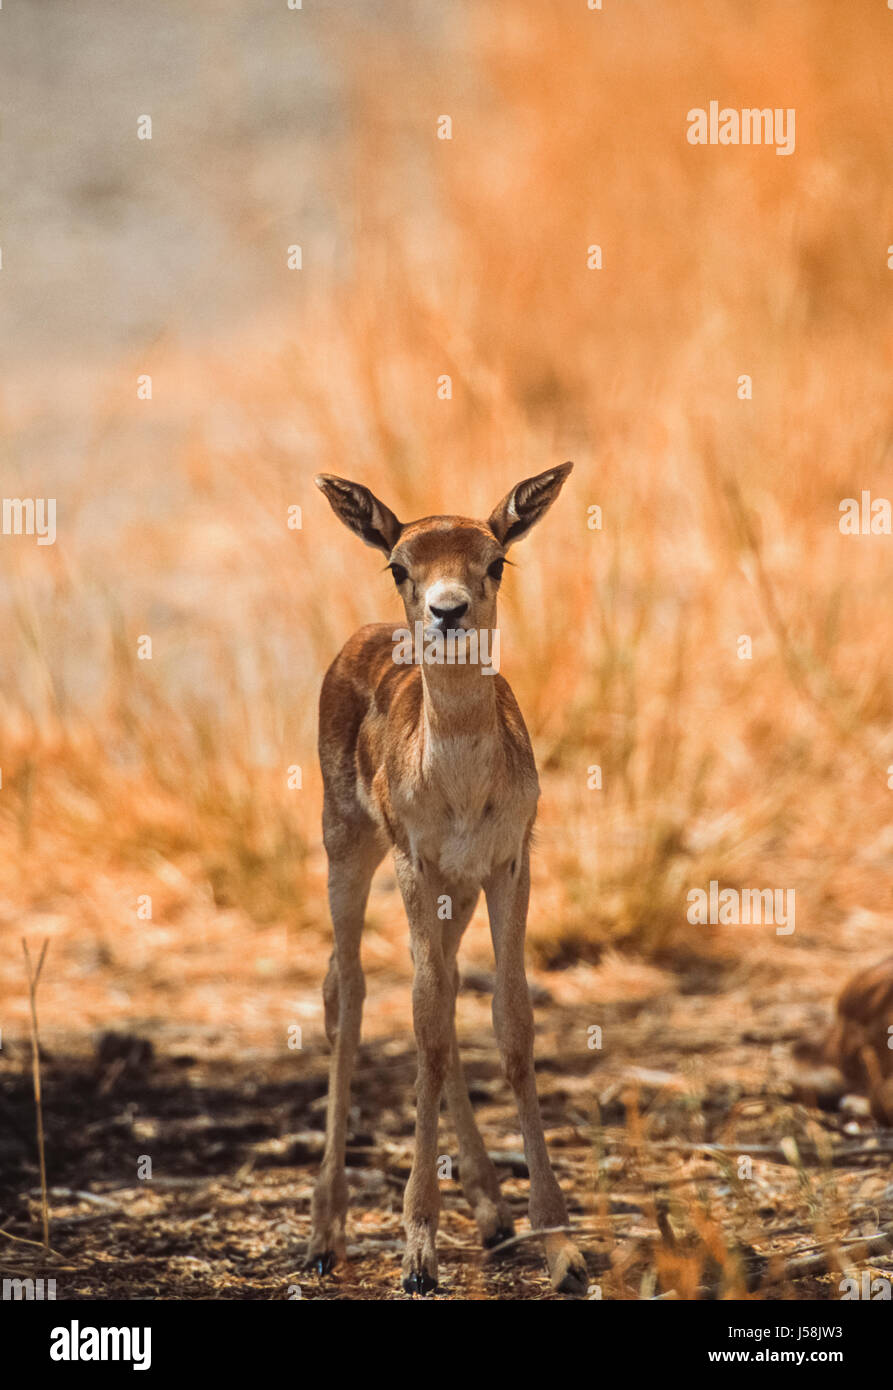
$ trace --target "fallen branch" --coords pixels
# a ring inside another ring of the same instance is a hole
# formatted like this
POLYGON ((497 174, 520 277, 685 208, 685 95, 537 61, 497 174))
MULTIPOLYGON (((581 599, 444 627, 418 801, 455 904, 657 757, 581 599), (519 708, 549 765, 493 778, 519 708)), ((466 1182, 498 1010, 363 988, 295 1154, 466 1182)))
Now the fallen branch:
POLYGON ((537 1229, 520 1233, 484 1251, 483 1258, 485 1263, 511 1248, 530 1241, 540 1239, 553 1234, 572 1233, 579 1236, 588 1236, 593 1237, 604 1236, 604 1232, 589 1228, 582 1228, 570 1225, 565 1225, 556 1227, 537 1229))
MULTIPOLYGON (((741 1155, 749 1155, 790 1166, 790 1160, 778 1144, 750 1144, 746 1143, 729 1145, 710 1143, 699 1143, 673 1140, 669 1141, 651 1141, 647 1148, 673 1151, 702 1153, 708 1156, 735 1157, 741 1155)), ((840 1147, 832 1150, 830 1155, 832 1166, 854 1158, 873 1157, 882 1160, 884 1156, 893 1153, 893 1139, 889 1140, 879 1136, 877 1140, 871 1147, 860 1145, 840 1147)), ((815 1150, 807 1147, 805 1151, 801 1150, 801 1157, 804 1161, 817 1161, 821 1157, 815 1150)))
POLYGON ((81 1190, 76 1190, 64 1187, 55 1187, 49 1190, 49 1194, 58 1200, 80 1201, 101 1208, 109 1208, 115 1210, 121 1210, 120 1204, 104 1196, 81 1190))
POLYGON ((843 1242, 838 1246, 839 1262, 831 1252, 793 1258, 784 1264, 778 1277, 771 1277, 766 1281, 771 1285, 826 1273, 843 1272, 842 1260, 846 1258, 848 1268, 875 1255, 888 1253, 893 1247, 893 1233, 882 1233, 876 1236, 843 1242))
POLYGON ((65 1258, 61 1253, 55 1250, 44 1242, 32 1240, 27 1238, 21 1237, 0 1228, 0 1237, 7 1239, 14 1242, 29 1245, 46 1251, 55 1257, 61 1259, 65 1258))

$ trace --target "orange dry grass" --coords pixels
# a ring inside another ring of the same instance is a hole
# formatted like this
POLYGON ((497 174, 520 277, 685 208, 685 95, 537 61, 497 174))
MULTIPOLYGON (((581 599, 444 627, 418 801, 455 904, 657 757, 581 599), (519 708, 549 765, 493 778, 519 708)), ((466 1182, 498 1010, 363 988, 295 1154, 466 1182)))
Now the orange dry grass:
MULTIPOLYGON (((893 758, 888 609, 893 541, 838 533, 840 498, 890 494, 890 273, 893 197, 885 161, 893 100, 886 80, 889 18, 881 7, 761 5, 692 0, 680 7, 468 2, 433 45, 411 37, 361 47, 342 32, 331 53, 350 78, 348 136, 338 161, 319 159, 335 198, 343 254, 331 279, 305 247, 305 270, 282 278, 280 310, 240 323, 205 351, 155 345, 156 400, 136 408, 130 362, 111 369, 84 470, 62 504, 56 548, 4 540, 5 605, 0 887, 5 924, 39 912, 68 940, 69 962, 98 942, 118 979, 145 980, 135 902, 146 893, 176 962, 199 931, 210 933, 222 972, 248 971, 252 924, 286 925, 309 976, 325 934, 314 743, 315 699, 323 669, 353 626, 399 613, 388 575, 336 524, 310 482, 317 467, 364 479, 402 516, 487 511, 515 479, 570 456, 578 466, 554 513, 517 553, 503 589, 503 664, 529 721, 545 783, 530 937, 541 962, 566 962, 624 940, 648 951, 709 949, 706 932, 685 923, 685 891, 708 883, 796 888, 799 931, 813 939, 870 916, 863 943, 891 906, 888 764, 893 758), (797 153, 689 147, 685 112, 714 98, 724 104, 796 107, 797 153), (453 116, 453 140, 434 138, 439 114, 453 116), (139 635, 153 635, 152 662, 135 659, 139 635), (753 401, 737 399, 737 378, 753 376, 753 401), (604 269, 587 269, 589 244, 602 245, 604 269), (303 530, 286 529, 290 504, 303 507, 303 530), (289 765, 303 766, 303 790, 288 789, 289 765), (740 635, 752 637, 752 660, 738 659, 740 635), (452 399, 436 394, 440 375, 452 377, 452 399), (588 789, 590 766, 602 768, 602 790, 588 789), (603 508, 602 529, 588 528, 591 506, 603 508)), ((40 408, 22 392, 8 424, 26 427, 40 408)), ((721 949, 752 950, 754 927, 720 937, 721 949)), ((196 1013, 194 982, 183 979, 173 1007, 196 1013)), ((392 904, 385 924, 395 945, 404 932, 392 904)), ((93 1012, 107 1018, 117 1007, 108 989, 93 1012)), ((283 264, 279 234, 270 233, 270 263, 283 264)), ((8 952, 5 984, 20 992, 8 952)), ((214 994, 207 1016, 233 1004, 214 994)))

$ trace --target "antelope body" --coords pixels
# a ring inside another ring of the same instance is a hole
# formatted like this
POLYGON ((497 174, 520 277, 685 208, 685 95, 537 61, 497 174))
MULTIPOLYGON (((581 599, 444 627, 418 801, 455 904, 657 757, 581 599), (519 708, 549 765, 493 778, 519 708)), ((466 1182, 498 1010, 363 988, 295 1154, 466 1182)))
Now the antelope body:
MULTIPOLYGON (((540 787, 524 721, 505 678, 476 662, 400 664, 394 659, 394 625, 365 626, 348 641, 324 677, 320 702, 319 749, 324 785, 323 832, 329 864, 329 897, 335 944, 324 987, 326 1032, 332 1048, 325 1152, 314 1194, 308 1264, 324 1274, 345 1252, 347 1189, 344 1161, 351 1074, 359 1039, 364 988, 359 943, 374 869, 391 849, 407 914, 414 971, 413 1017, 418 1053, 416 1140, 412 1171, 405 1191, 403 1285, 409 1293, 426 1293, 437 1287, 436 1234, 440 1202, 436 1163, 439 1107, 445 1093, 458 1137, 460 1178, 485 1246, 496 1245, 513 1233, 512 1220, 476 1124, 461 1067, 454 1022, 458 947, 481 890, 485 892, 496 961, 493 1019, 503 1065, 516 1097, 530 1175, 530 1220, 536 1230, 566 1226, 567 1211, 546 1150, 533 1070, 533 1019, 524 967, 524 942, 529 890, 529 846, 540 787)), ((451 515, 404 524, 364 486, 328 475, 315 478, 339 518, 367 544, 383 551, 404 603, 408 627, 449 634, 453 648, 496 626, 496 599, 507 549, 546 514, 573 465, 567 463, 516 485, 485 522, 451 515)), ((588 1275, 581 1254, 563 1232, 544 1237, 552 1285, 563 1292, 585 1293, 588 1275)))

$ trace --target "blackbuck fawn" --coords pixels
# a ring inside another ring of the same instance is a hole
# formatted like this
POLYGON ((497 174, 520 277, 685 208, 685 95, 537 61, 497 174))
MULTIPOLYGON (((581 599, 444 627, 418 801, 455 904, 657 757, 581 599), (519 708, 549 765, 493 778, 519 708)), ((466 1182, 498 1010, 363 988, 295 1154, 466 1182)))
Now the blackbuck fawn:
POLYGON ((489 665, 462 658, 465 646, 474 654, 496 630, 497 597, 507 550, 545 515, 572 468, 567 462, 516 485, 485 521, 442 515, 404 524, 364 486, 325 474, 315 479, 342 523, 384 554, 403 602, 410 632, 442 640, 449 659, 396 660, 394 624, 367 625, 351 637, 324 677, 320 702, 319 750, 324 784, 323 825, 334 948, 324 986, 325 1026, 332 1049, 325 1150, 313 1200, 307 1264, 323 1274, 344 1254, 348 1192, 344 1165, 351 1076, 359 1039, 365 987, 359 952, 365 909, 373 873, 390 848, 407 915, 414 974, 412 1005, 418 1056, 415 1152, 404 1200, 403 1288, 412 1294, 437 1288, 436 1235, 440 1202, 437 1170, 439 1101, 445 1092, 458 1140, 460 1179, 487 1248, 512 1236, 513 1221, 476 1124, 462 1070, 455 1028, 458 946, 484 888, 496 962, 493 1019, 504 1069, 516 1097, 530 1177, 529 1216, 534 1229, 545 1230, 545 1250, 554 1289, 577 1294, 587 1291, 587 1269, 579 1251, 560 1229, 568 1224, 565 1202, 548 1158, 534 1076, 532 1011, 523 960, 529 892, 529 847, 540 789, 528 732, 508 682, 489 665))

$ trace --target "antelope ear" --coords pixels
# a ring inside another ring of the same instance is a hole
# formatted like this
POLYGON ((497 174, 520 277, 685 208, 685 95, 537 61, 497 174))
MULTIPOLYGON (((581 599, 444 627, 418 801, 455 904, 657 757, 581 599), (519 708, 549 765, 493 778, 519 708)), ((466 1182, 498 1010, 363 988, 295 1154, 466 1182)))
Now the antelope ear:
POLYGON ((573 468, 573 463, 568 462, 521 482, 510 491, 488 518, 488 524, 500 542, 507 546, 519 539, 543 517, 558 495, 565 480, 573 468))
POLYGON ((364 486, 332 475, 321 474, 313 478, 316 484, 326 496, 337 517, 367 544, 390 555, 402 529, 402 524, 391 510, 376 498, 372 492, 364 486))

